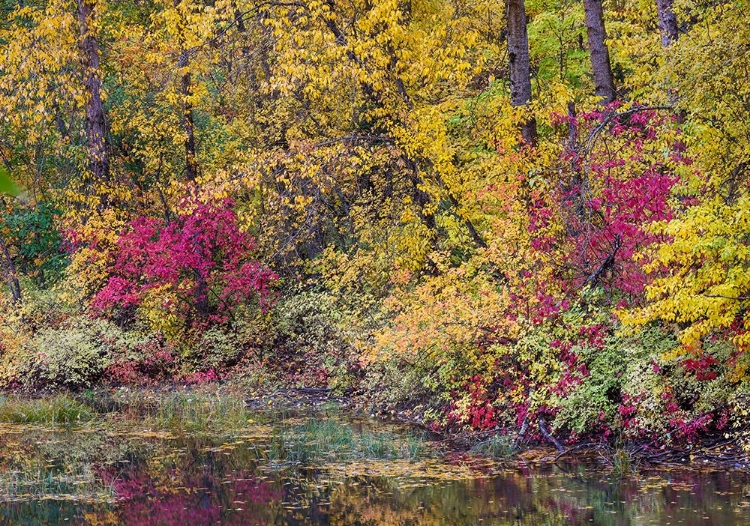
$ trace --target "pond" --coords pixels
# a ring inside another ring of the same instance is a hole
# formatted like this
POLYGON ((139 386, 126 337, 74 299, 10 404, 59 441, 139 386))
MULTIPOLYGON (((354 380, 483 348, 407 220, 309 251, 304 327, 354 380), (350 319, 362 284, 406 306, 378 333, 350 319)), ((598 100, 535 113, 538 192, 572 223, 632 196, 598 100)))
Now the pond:
POLYGON ((0 525, 78 524, 83 525, 266 525, 338 524, 343 525, 618 525, 653 524, 657 525, 750 525, 750 476, 741 472, 684 470, 640 471, 637 476, 616 478, 590 463, 563 463, 533 466, 522 462, 504 463, 463 454, 450 454, 411 429, 349 414, 334 408, 305 411, 247 409, 241 401, 230 402, 209 396, 182 394, 133 400, 57 401, 57 410, 0 400, 0 457, 0 525))

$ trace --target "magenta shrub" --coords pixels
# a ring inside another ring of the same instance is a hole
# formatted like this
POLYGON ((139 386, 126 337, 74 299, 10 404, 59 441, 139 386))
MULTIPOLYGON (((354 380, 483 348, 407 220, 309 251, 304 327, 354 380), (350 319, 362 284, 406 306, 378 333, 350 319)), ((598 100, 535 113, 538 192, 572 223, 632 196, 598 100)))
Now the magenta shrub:
POLYGON ((255 245, 253 236, 240 230, 233 201, 226 199, 214 204, 199 203, 190 214, 180 216, 168 223, 160 219, 141 217, 133 221, 119 239, 117 252, 109 269, 109 282, 97 293, 93 301, 93 308, 100 312, 110 312, 115 309, 129 313, 142 304, 147 293, 156 288, 166 287, 179 298, 181 315, 188 326, 205 326, 209 323, 226 323, 238 305, 257 299, 262 310, 268 308, 275 294, 272 288, 278 276, 252 257, 255 245))

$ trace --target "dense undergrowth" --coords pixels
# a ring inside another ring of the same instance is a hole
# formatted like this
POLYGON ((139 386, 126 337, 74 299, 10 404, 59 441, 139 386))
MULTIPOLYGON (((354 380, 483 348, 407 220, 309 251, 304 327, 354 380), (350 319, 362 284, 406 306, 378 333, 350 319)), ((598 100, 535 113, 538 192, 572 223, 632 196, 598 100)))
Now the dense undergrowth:
MULTIPOLYGON (((660 42, 655 6, 649 1, 604 3, 611 60, 618 90, 609 104, 594 96, 582 5, 576 2, 527 1, 534 99, 518 106, 509 82, 503 5, 491 2, 373 3, 211 4, 186 1, 148 4, 94 2, 92 36, 101 50, 108 166, 93 154, 90 83, 83 83, 77 18, 62 1, 15 7, 4 13, 0 30, 0 104, 8 113, 0 123, 2 158, 26 193, 2 198, 0 259, 7 289, 0 303, 0 386, 6 391, 84 390, 96 385, 145 386, 230 382, 249 391, 269 393, 281 388, 324 388, 349 395, 384 413, 414 418, 440 432, 499 435, 482 447, 500 451, 530 440, 672 448, 716 438, 750 447, 750 249, 750 172, 747 2, 673 2, 680 35, 660 42), (535 136, 524 143, 533 116, 535 136)), ((87 419, 87 408, 63 400, 45 416, 33 404, 2 417, 12 421, 87 419)))

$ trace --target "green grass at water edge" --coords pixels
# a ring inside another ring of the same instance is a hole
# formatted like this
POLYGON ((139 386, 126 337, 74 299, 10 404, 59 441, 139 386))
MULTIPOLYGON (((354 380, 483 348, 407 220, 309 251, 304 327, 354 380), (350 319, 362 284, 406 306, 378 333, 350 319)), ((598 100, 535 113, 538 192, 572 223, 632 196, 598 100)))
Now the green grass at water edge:
POLYGON ((74 395, 62 393, 40 398, 29 398, 12 395, 0 395, 0 422, 16 424, 69 425, 97 420, 115 420, 126 425, 130 423, 162 430, 178 432, 196 432, 223 431, 245 428, 254 418, 241 398, 234 396, 219 396, 207 393, 177 392, 161 393, 143 390, 112 394, 105 391, 90 391, 74 395))
POLYGON ((18 424, 59 425, 67 425, 92 421, 97 414, 89 407, 65 394, 58 394, 47 398, 26 398, 0 395, 0 422, 18 424))
POLYGON ((246 427, 251 419, 251 415, 245 407, 244 401, 234 398, 228 398, 187 393, 175 393, 166 396, 158 401, 155 410, 146 412, 144 416, 144 422, 153 425, 158 428, 173 431, 191 432, 214 431, 224 431, 246 427))
POLYGON ((303 424, 295 426, 276 426, 270 440, 269 458, 288 461, 309 461, 383 459, 415 459, 429 454, 428 448, 423 438, 409 434, 401 436, 389 431, 374 431, 366 430, 358 431, 350 424, 335 418, 312 418, 303 424))
POLYGON ((492 458, 505 459, 512 457, 518 451, 510 436, 496 434, 487 439, 474 445, 470 450, 471 453, 492 458))

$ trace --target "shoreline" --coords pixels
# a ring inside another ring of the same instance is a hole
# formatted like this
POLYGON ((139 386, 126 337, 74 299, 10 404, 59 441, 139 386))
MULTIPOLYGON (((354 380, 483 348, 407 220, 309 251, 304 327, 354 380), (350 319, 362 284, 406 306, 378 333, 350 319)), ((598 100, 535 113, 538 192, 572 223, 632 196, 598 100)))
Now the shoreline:
MULTIPOLYGON (((518 464, 549 465, 564 462, 589 462, 599 464, 602 468, 623 474, 652 469, 726 470, 750 472, 750 456, 738 443, 740 436, 705 436, 698 442, 671 446, 655 446, 654 441, 623 444, 619 447, 604 441, 585 441, 564 445, 561 451, 542 438, 509 441, 513 435, 507 428, 475 432, 465 431, 453 433, 436 431, 419 419, 407 416, 404 411, 391 414, 366 410, 367 402, 358 396, 335 395, 331 388, 279 388, 260 395, 249 392, 232 383, 196 386, 185 384, 171 383, 151 386, 97 386, 91 389, 76 392, 67 390, 18 392, 0 391, 0 397, 40 400, 49 399, 61 394, 70 395, 72 399, 83 402, 94 400, 98 393, 112 399, 119 393, 125 393, 125 397, 159 396, 178 392, 203 394, 228 399, 241 399, 248 410, 261 412, 286 411, 314 412, 332 409, 375 419, 381 422, 419 430, 428 436, 429 441, 439 444, 443 454, 493 458, 499 462, 518 464), (482 446, 495 440, 503 440, 502 455, 487 454, 482 446)), ((99 400, 103 408, 113 401, 99 400)), ((118 412, 113 406, 103 412, 118 412)))

